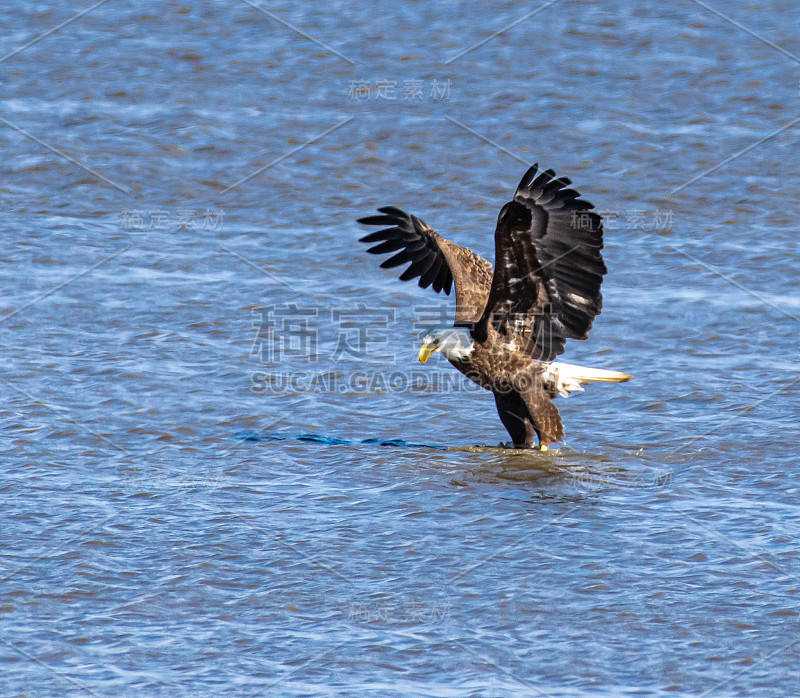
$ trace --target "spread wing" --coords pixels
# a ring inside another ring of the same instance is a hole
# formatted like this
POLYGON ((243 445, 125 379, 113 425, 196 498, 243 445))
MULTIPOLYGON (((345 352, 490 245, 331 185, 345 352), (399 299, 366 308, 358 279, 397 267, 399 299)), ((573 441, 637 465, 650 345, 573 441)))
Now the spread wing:
POLYGON ((539 172, 535 164, 523 177, 512 201, 505 205, 499 215, 495 236, 496 259, 488 302, 477 329, 478 338, 486 333, 487 323, 536 358, 548 361, 563 353, 567 338, 585 339, 602 306, 601 285, 606 269, 602 258, 603 230, 600 216, 590 211, 594 206, 580 198, 580 194, 569 186, 571 182, 565 177, 557 178, 552 170, 539 172))
POLYGON ((393 268, 407 263, 411 263, 400 276, 400 280, 407 281, 419 277, 419 287, 426 288, 431 285, 437 293, 443 290, 448 296, 454 283, 456 294, 456 325, 472 325, 480 319, 488 298, 492 275, 492 265, 467 248, 459 246, 442 237, 422 220, 395 207, 384 207, 377 210, 383 215, 374 215, 359 219, 359 224, 389 226, 360 238, 361 243, 380 243, 366 250, 374 254, 397 253, 381 263, 381 268, 393 268))

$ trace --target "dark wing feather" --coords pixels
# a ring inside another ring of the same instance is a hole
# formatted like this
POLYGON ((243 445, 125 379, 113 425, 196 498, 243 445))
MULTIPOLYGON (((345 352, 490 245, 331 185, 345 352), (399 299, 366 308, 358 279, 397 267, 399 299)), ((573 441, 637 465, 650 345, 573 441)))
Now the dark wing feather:
POLYGON ((499 215, 495 238, 496 258, 489 299, 481 321, 478 334, 485 333, 487 322, 501 334, 515 335, 534 358, 550 360, 563 353, 567 338, 585 339, 602 306, 601 285, 606 269, 602 258, 603 230, 600 216, 590 211, 594 206, 580 198, 567 178, 557 178, 552 170, 539 171, 535 164, 523 177, 512 201, 505 205, 499 215))
POLYGON ((472 325, 480 318, 488 298, 492 272, 491 264, 468 249, 457 245, 442 237, 422 220, 395 207, 384 207, 377 210, 383 215, 374 215, 359 219, 359 223, 370 225, 391 226, 361 237, 360 242, 378 243, 366 251, 375 254, 397 253, 380 264, 381 268, 392 268, 411 262, 399 278, 404 282, 419 277, 419 287, 426 288, 431 285, 437 293, 443 291, 449 295, 454 284, 456 291, 456 324, 472 325))

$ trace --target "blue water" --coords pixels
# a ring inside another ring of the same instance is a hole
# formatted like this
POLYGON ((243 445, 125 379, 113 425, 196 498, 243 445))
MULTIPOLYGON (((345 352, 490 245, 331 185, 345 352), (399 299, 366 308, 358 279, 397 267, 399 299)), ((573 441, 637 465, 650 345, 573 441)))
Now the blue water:
POLYGON ((152 3, 113 0, 44 35, 90 6, 10 2, 0 8, 0 120, 2 423, 0 598, 0 695, 98 695, 771 696, 800 694, 798 441, 800 283, 798 276, 800 21, 795 3, 773 0, 759 5, 560 0, 546 7, 521 3, 265 3, 195 1, 152 3), (633 373, 631 384, 598 386, 559 402, 567 441, 547 454, 508 452, 493 447, 507 439, 489 394, 469 387, 440 356, 420 367, 416 353, 423 328, 452 316, 453 300, 399 281, 365 254, 355 219, 387 204, 411 210, 447 236, 492 258, 495 216, 533 160, 569 177, 606 218, 604 308, 587 343, 572 343, 563 360, 633 373))

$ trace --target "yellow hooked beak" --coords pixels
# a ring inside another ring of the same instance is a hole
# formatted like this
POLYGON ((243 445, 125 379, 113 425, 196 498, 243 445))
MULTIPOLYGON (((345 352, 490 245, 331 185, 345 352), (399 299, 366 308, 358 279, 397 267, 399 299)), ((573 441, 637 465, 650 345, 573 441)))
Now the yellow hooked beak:
POLYGON ((420 363, 425 364, 431 356, 435 353, 436 349, 435 344, 432 343, 428 344, 422 344, 419 350, 418 356, 420 363))

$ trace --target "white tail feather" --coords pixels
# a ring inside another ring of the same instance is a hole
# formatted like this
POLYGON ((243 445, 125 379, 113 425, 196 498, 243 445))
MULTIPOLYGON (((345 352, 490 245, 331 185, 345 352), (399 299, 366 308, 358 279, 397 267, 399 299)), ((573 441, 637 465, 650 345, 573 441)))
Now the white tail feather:
POLYGON ((603 369, 597 369, 557 362, 549 363, 543 375, 546 385, 563 397, 568 397, 571 392, 583 391, 582 384, 594 382, 624 382, 630 380, 633 376, 621 372, 603 369))

